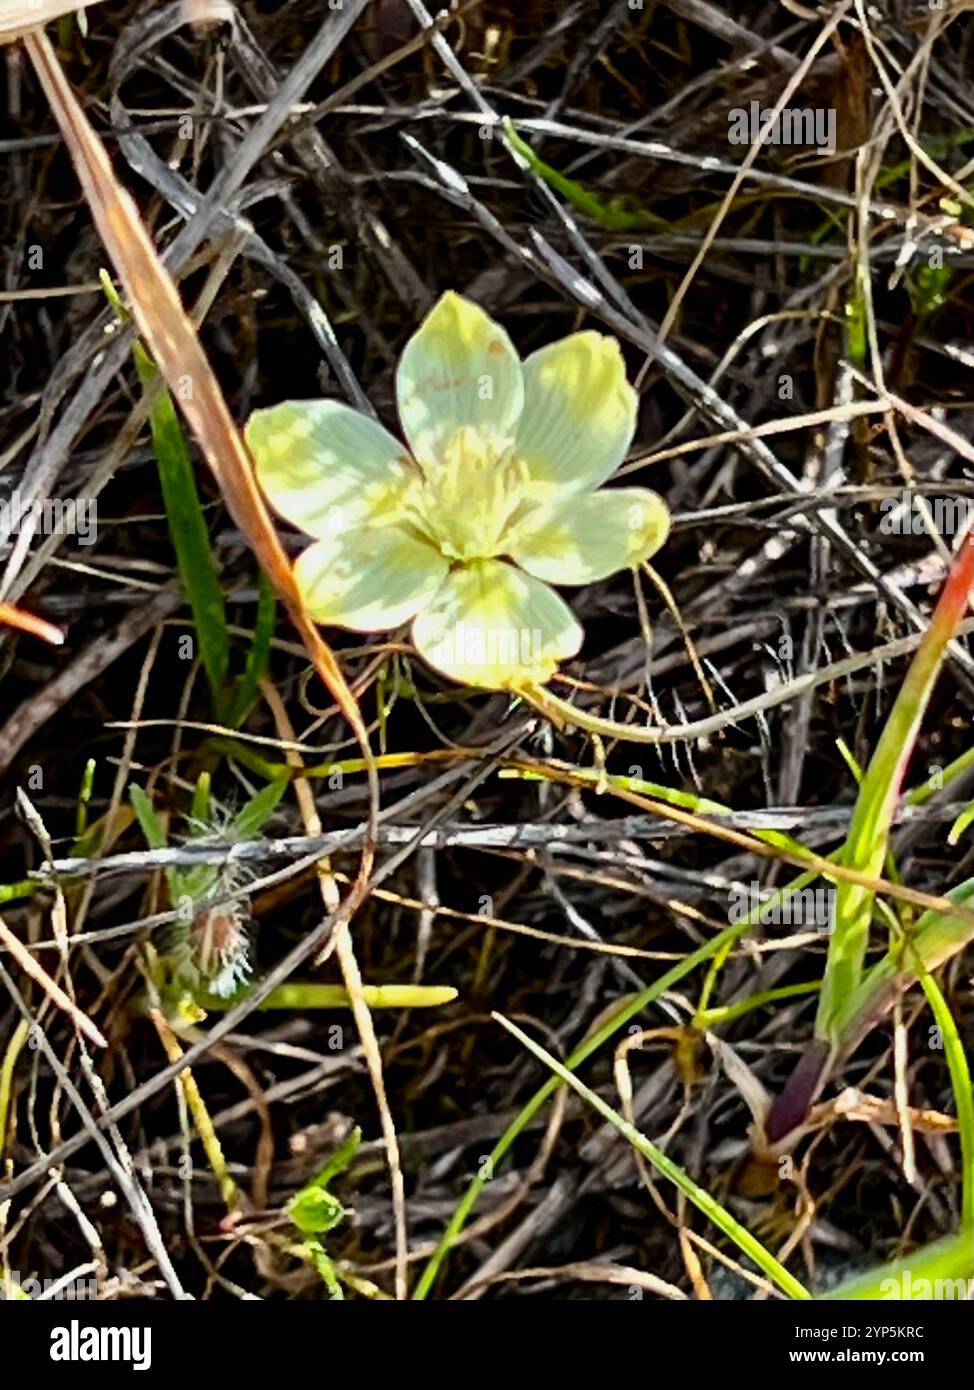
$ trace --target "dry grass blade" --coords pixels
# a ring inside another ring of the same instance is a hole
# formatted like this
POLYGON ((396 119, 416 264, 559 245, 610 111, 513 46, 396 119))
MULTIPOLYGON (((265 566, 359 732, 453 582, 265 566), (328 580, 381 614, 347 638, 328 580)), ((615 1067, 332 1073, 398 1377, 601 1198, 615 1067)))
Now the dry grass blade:
MULTIPOLYGON (((738 192, 750 168, 756 161, 762 149, 761 141, 755 141, 742 162, 722 201, 721 205, 680 285, 672 297, 658 333, 658 345, 665 342, 676 320, 688 290, 703 263, 738 192)), ((771 127, 800 86, 816 56, 825 46, 840 24, 852 2, 848 0, 828 18, 799 67, 790 77, 767 119, 767 127, 771 127)))
POLYGON ((100 1031, 50 976, 0 918, 0 941, 25 973, 40 986, 53 1004, 69 1016, 81 1032, 98 1047, 107 1049, 108 1043, 100 1031))
MULTIPOLYGON (((149 239, 132 198, 117 182, 104 148, 74 96, 47 37, 40 31, 27 35, 25 43, 64 136, 96 224, 130 301, 133 316, 161 371, 180 403, 188 424, 216 478, 231 516, 246 536, 260 564, 283 601, 315 667, 355 733, 369 767, 373 798, 377 801, 377 784, 368 737, 358 707, 330 650, 304 608, 286 556, 256 484, 249 455, 172 280, 149 239)), ((363 882, 371 866, 371 846, 365 846, 359 879, 363 882)))
POLYGON ((4 603, 0 603, 0 624, 18 629, 56 646, 63 645, 64 633, 54 625, 28 612, 4 603))

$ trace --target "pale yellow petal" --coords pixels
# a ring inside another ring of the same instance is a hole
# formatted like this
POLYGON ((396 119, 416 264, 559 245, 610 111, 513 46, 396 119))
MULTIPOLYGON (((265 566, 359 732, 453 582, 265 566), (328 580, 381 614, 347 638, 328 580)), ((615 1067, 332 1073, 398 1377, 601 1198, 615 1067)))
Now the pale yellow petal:
POLYGON ((503 562, 491 559, 466 565, 452 571, 431 604, 423 608, 413 623, 412 637, 418 651, 430 665, 459 683, 493 689, 511 689, 526 683, 543 683, 549 679, 561 661, 578 653, 584 633, 564 601, 544 583, 503 562))
POLYGON ((610 477, 626 456, 636 428, 637 395, 626 379, 625 365, 617 341, 592 331, 575 333, 530 355, 523 364, 525 403, 518 427, 515 448, 517 456, 525 461, 532 480, 537 484, 580 489, 593 489, 610 477))
POLYGON ((252 413, 244 434, 256 467, 256 477, 269 502, 282 516, 312 536, 326 538, 368 520, 380 524, 395 518, 410 472, 406 448, 372 418, 334 400, 291 401, 252 413))
POLYGON ((385 631, 411 619, 434 596, 446 577, 448 566, 440 552, 411 530, 394 526, 342 531, 309 547, 298 559, 294 568, 295 578, 313 619, 322 624, 339 626, 362 632, 385 631))
POLYGON ((430 464, 441 458, 452 436, 463 427, 476 427, 487 437, 501 440, 512 437, 523 406, 524 395, 520 360, 506 332, 477 305, 452 291, 443 295, 405 346, 397 371, 397 398, 403 430, 420 464, 430 464))
POLYGON ((536 507, 516 529, 510 555, 531 574, 547 582, 562 585, 581 585, 602 579, 620 570, 636 567, 651 557, 666 541, 671 520, 666 505, 656 493, 644 488, 619 488, 580 494, 562 502, 536 507))

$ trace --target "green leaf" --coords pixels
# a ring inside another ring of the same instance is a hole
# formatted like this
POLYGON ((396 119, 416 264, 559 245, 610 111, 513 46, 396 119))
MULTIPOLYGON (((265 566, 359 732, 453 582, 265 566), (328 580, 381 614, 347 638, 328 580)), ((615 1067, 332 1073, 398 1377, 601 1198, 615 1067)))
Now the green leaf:
POLYGON ((970 1238, 974 1239, 974 1096, 970 1072, 962 1041, 950 1009, 937 983, 921 963, 918 968, 919 978, 939 1029, 945 1052, 954 1092, 961 1148, 962 1194, 962 1227, 967 1231, 970 1238))
POLYGON ((361 1130, 356 1126, 318 1174, 292 1198, 287 1207, 290 1218, 302 1233, 309 1236, 318 1236, 333 1228, 339 1223, 344 1215, 344 1209, 339 1201, 327 1191, 330 1182, 348 1168, 353 1160, 361 1141, 361 1130))
POLYGON ((276 808, 288 785, 288 780, 283 778, 271 782, 252 797, 232 821, 228 829, 228 838, 232 841, 248 840, 258 834, 267 820, 276 808))
POLYGON ((645 229, 664 231, 671 230, 665 220, 641 208, 624 206, 625 199, 603 200, 580 183, 567 177, 543 161, 518 132, 510 120, 506 119, 503 124, 504 132, 511 147, 536 175, 585 215, 614 230, 645 229))
MULTIPOLYGON (((224 598, 185 437, 170 395, 164 385, 159 387, 150 411, 150 426, 169 530, 182 583, 193 614, 202 662, 217 712, 222 709, 229 666, 230 646, 224 598)), ((146 389, 159 386, 159 374, 150 355, 138 341, 132 351, 139 380, 146 389)), ((102 272, 102 283, 109 301, 122 319, 128 317, 107 274, 102 272)))
MULTIPOLYGON (((921 915, 906 941, 896 942, 879 962, 868 972, 839 1020, 838 1042, 841 1056, 846 1056, 892 1005, 898 992, 919 979, 941 1034, 955 1097, 962 1154, 962 1221, 974 1240, 974 1095, 965 1051, 949 1006, 931 973, 974 939, 974 927, 948 914, 930 910, 921 915)), ((974 879, 968 879, 947 895, 960 906, 966 906, 974 897, 974 879)))
POLYGON ((157 814, 150 799, 138 785, 132 784, 129 789, 130 800, 148 845, 153 850, 168 848, 168 841, 164 826, 157 814))
POLYGON ((955 847, 962 836, 974 820, 974 802, 972 802, 960 813, 951 827, 947 839, 948 846, 955 847))
MULTIPOLYGON (((184 435, 169 392, 163 388, 157 396, 150 415, 151 430, 170 536, 176 553, 178 569, 194 618, 202 661, 216 709, 221 708, 229 667, 229 643, 224 598, 184 435)), ((143 385, 148 386, 157 381, 158 373, 147 353, 136 343, 135 354, 137 370, 143 385)))
MULTIPOLYGON (((845 1059, 893 1004, 897 992, 916 982, 921 970, 929 972, 936 969, 969 944, 974 934, 970 923, 932 909, 923 913, 914 924, 908 941, 895 942, 864 976, 859 986, 845 1001, 836 1023, 836 1041, 838 1057, 845 1059)), ((968 906, 974 899, 974 877, 951 889, 946 896, 960 907, 968 906)))
POLYGON ((262 570, 258 576, 258 600, 253 639, 248 653, 244 671, 237 679, 225 718, 226 723, 232 728, 238 728, 251 708, 256 698, 260 682, 267 672, 273 636, 276 623, 276 596, 273 587, 262 570))
POLYGON ((344 1214, 344 1209, 340 1201, 320 1186, 309 1185, 294 1197, 288 1207, 288 1213, 291 1219, 304 1235, 315 1235, 329 1231, 339 1224, 344 1214))

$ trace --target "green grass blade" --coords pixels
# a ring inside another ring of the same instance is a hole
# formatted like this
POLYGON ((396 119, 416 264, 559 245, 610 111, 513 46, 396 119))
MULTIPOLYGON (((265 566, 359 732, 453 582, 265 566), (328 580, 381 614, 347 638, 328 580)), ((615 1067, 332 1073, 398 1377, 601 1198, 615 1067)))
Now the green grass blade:
POLYGON ((961 1150, 962 1184, 962 1227, 974 1239, 974 1094, 967 1060, 954 1018, 939 986, 931 974, 920 964, 918 968, 919 978, 939 1029, 954 1091, 961 1150))
POLYGON ((244 670, 235 683, 231 700, 225 716, 226 723, 232 728, 238 728, 251 708, 257 696, 260 683, 268 669, 272 641, 276 624, 276 595, 273 587, 261 570, 258 577, 258 600, 253 639, 248 654, 244 670))
POLYGON ((501 1015, 494 1013, 493 1017, 566 1084, 570 1086, 607 1121, 615 1127, 639 1153, 667 1178, 771 1280, 792 1299, 810 1300, 811 1295, 797 1279, 741 1224, 682 1169, 599 1096, 519 1028, 501 1015))
POLYGON ((708 1029, 726 1025, 737 1020, 758 1009, 787 1000, 816 993, 820 990, 821 982, 817 980, 761 991, 749 996, 732 1004, 699 1010, 693 1017, 693 1026, 700 1029, 708 1029))
POLYGON ((166 832, 162 822, 155 810, 151 800, 137 784, 132 784, 129 789, 130 800, 149 848, 155 850, 167 848, 168 843, 166 832))
MULTIPOLYGON (((228 674, 230 648, 224 598, 184 434, 168 391, 162 387, 151 409, 150 425, 169 532, 176 555, 180 577, 193 614, 202 662, 216 709, 221 708, 228 674)), ((144 386, 152 385, 158 378, 157 370, 142 346, 136 343, 134 353, 138 374, 144 386)))
POLYGON ((233 819, 228 829, 228 838, 233 841, 251 839, 259 833, 267 820, 276 808, 288 785, 287 779, 276 779, 256 793, 233 819))
POLYGON ((355 1126, 324 1166, 315 1181, 319 1186, 327 1188, 334 1178, 347 1171, 353 1162, 361 1142, 362 1134, 360 1127, 355 1126))
MULTIPOLYGON (((905 770, 948 645, 965 614, 974 575, 974 541, 968 538, 957 556, 924 637, 913 658, 860 787, 841 861, 846 866, 879 877, 886 859, 891 823, 898 802, 905 770)), ((864 886, 838 881, 835 891, 835 927, 830 939, 826 970, 816 1024, 816 1038, 831 1046, 836 1042, 846 1005, 861 983, 875 896, 864 886)))
MULTIPOLYGON (((641 1012, 699 966, 711 961, 721 961, 744 933, 755 924, 762 908, 758 906, 746 915, 743 920, 730 926, 690 953, 637 995, 628 999, 573 1050, 566 1061, 566 1069, 576 1069, 641 1012)), ((515 1116, 495 1144, 489 1156, 489 1164, 473 1178, 454 1211, 411 1296, 420 1301, 429 1294, 450 1251, 460 1234, 486 1183, 485 1171, 495 1171, 519 1136, 530 1123, 534 1116, 557 1091, 562 1083, 560 1078, 553 1077, 544 1082, 515 1116)), ((777 890, 782 894, 797 890, 813 882, 819 875, 809 871, 777 890)))
MULTIPOLYGON (((423 1300, 431 1290, 446 1257, 461 1232, 487 1181, 484 1172, 494 1171, 534 1116, 563 1083, 556 1075, 545 1081, 518 1113, 495 1144, 489 1156, 489 1162, 472 1180, 456 1208, 433 1254, 425 1267, 412 1295, 415 1300, 423 1300)), ((567 1068, 576 1068, 648 1006, 687 975, 737 940, 751 924, 748 919, 726 929, 688 955, 636 996, 627 1000, 603 1023, 574 1049, 567 1060, 567 1068)))
MULTIPOLYGON (((134 365, 144 389, 159 386, 150 413, 150 428, 171 541, 176 555, 178 571, 193 615, 202 661, 216 711, 222 710, 229 667, 230 645, 223 592, 183 430, 168 390, 159 384, 159 372, 145 347, 138 340, 133 347, 134 365)), ((129 317, 106 271, 100 272, 105 293, 119 317, 126 321, 129 317)))
POLYGON ((571 205, 594 220, 614 230, 649 229, 669 231, 666 221, 645 210, 621 208, 616 202, 606 202, 577 181, 567 177, 543 161, 518 132, 510 120, 504 120, 504 133, 511 147, 533 172, 558 193, 571 205))
POLYGON ((974 1276, 974 1242, 969 1232, 963 1231, 914 1252, 896 1261, 845 1282, 823 1296, 823 1301, 868 1300, 912 1301, 934 1297, 968 1299, 971 1293, 970 1282, 974 1276))
POLYGON ((944 767, 936 780, 928 776, 904 796, 904 801, 911 805, 917 806, 925 804, 938 791, 946 787, 956 778, 967 772, 974 762, 974 747, 971 747, 944 767))
MULTIPOLYGON (((970 943, 974 934, 968 922, 932 910, 923 913, 913 927, 909 942, 896 942, 870 969, 845 1004, 837 1024, 836 1043, 839 1058, 847 1057, 892 1005, 898 992, 916 981, 922 974, 938 968, 970 943)), ((947 896, 960 906, 968 906, 974 899, 974 877, 952 889, 947 896)))

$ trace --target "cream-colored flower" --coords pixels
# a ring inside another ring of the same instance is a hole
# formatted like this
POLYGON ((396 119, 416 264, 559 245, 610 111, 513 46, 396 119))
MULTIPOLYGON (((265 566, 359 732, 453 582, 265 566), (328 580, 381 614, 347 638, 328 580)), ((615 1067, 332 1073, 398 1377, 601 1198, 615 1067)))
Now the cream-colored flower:
POLYGON ((297 561, 294 574, 314 620, 363 632, 387 630, 411 620, 415 648, 434 668, 463 683, 499 690, 543 683, 580 648, 584 633, 569 608, 549 585, 582 585, 643 562, 665 542, 670 515, 658 495, 640 487, 597 491, 622 462, 634 434, 637 404, 617 342, 591 331, 573 334, 520 361, 505 331, 473 303, 450 291, 442 297, 407 344, 396 373, 399 413, 411 453, 373 419, 335 401, 289 402, 252 414, 245 431, 262 489, 280 514, 316 539, 297 561))

